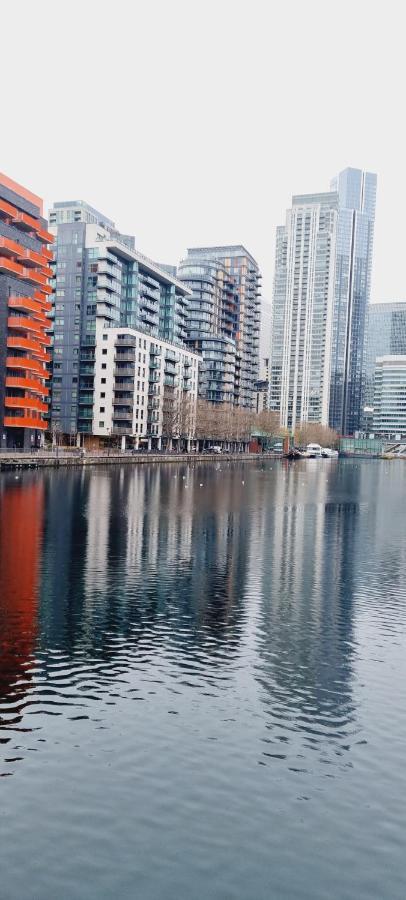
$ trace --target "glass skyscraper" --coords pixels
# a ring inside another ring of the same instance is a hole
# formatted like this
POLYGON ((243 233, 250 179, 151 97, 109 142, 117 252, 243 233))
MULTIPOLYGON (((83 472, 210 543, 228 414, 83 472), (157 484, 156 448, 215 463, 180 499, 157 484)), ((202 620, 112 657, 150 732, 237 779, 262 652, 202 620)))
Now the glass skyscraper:
POLYGON ((375 174, 352 168, 346 168, 331 182, 331 189, 339 195, 339 215, 336 258, 335 293, 332 334, 330 403, 329 424, 341 434, 352 434, 360 427, 362 402, 362 365, 366 310, 370 295, 371 273, 377 178, 375 174))

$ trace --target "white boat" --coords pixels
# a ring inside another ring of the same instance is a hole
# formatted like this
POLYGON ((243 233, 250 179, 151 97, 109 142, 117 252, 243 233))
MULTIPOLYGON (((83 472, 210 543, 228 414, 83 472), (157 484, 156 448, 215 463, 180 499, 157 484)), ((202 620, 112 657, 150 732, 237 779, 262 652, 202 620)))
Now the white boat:
POLYGON ((321 450, 322 457, 327 458, 337 458, 338 456, 338 450, 330 448, 326 448, 324 446, 321 450))
POLYGON ((322 449, 320 445, 316 443, 309 443, 306 448, 306 456, 309 458, 322 458, 322 449))

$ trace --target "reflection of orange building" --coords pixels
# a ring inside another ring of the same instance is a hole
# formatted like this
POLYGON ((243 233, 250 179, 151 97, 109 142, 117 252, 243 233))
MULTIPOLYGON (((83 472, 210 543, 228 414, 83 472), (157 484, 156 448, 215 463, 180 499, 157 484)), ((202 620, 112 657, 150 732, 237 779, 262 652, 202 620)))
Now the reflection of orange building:
POLYGON ((26 669, 33 656, 37 632, 37 615, 44 498, 43 484, 37 480, 18 485, 7 482, 0 496, 0 702, 12 693, 14 702, 25 692, 24 682, 18 687, 19 680, 26 678, 26 669))
POLYGON ((42 200, 0 173, 0 363, 4 374, 0 380, 0 407, 1 445, 29 448, 40 441, 46 426, 47 400, 49 393, 47 364, 50 360, 50 337, 47 332, 50 324, 47 314, 52 309, 49 296, 53 292, 49 282, 53 274, 50 265, 52 253, 47 246, 53 239, 42 216, 42 200))

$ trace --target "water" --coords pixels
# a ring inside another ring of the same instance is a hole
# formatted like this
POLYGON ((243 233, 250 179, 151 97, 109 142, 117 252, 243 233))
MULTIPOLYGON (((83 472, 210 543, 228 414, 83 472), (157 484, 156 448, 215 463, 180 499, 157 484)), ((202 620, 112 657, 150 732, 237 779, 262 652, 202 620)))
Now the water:
POLYGON ((131 898, 146 900, 327 900, 405 900, 406 597, 406 466, 404 462, 311 460, 290 464, 261 461, 243 464, 166 465, 3 475, 0 480, 0 776, 0 900, 97 900, 131 898))

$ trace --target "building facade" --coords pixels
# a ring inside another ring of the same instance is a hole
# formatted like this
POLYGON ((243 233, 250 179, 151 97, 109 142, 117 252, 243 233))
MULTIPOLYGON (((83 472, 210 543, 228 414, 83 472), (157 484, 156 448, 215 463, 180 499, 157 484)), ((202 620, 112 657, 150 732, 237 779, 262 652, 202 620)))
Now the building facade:
POLYGON ((406 437, 406 355, 388 355, 377 357, 375 365, 373 416, 373 430, 375 435, 397 440, 406 437))
POLYGON ((145 447, 156 449, 178 447, 182 444, 187 450, 195 433, 199 356, 183 346, 163 340, 148 332, 125 327, 104 327, 102 321, 98 321, 96 331, 93 391, 88 393, 86 415, 91 423, 90 430, 92 435, 104 438, 121 436, 122 446, 145 447))
POLYGON ((338 196, 333 192, 317 194, 293 196, 291 209, 287 211, 286 225, 277 229, 272 321, 271 356, 269 386, 269 409, 279 414, 281 425, 292 430, 302 422, 306 421, 328 425, 329 411, 332 321, 333 317, 336 242, 338 221, 338 196))
POLYGON ((363 413, 362 429, 368 431, 373 429, 373 412, 375 381, 375 367, 377 357, 392 355, 406 355, 406 300, 394 302, 369 304, 367 311, 363 359, 362 391, 363 403, 362 401, 363 413))
POLYGON ((119 233, 113 222, 84 202, 55 203, 50 213, 50 227, 55 235, 54 268, 53 351, 51 428, 66 434, 91 433, 93 418, 92 405, 88 400, 94 389, 96 332, 98 327, 126 327, 144 330, 153 335, 181 342, 185 334, 185 324, 189 291, 167 269, 163 269, 136 250, 134 237, 119 233))
POLYGON ((353 434, 360 427, 362 404, 362 367, 366 311, 370 293, 377 178, 375 174, 352 168, 346 168, 331 182, 331 189, 337 193, 339 202, 339 217, 337 241, 334 312, 332 332, 330 401, 329 424, 341 434, 353 434))
POLYGON ((192 291, 189 309, 188 326, 188 344, 202 354, 199 393, 201 397, 214 402, 232 403, 239 406, 255 408, 255 384, 258 377, 259 358, 260 304, 260 272, 255 260, 242 245, 193 248, 188 250, 186 259, 181 262, 178 269, 179 277, 192 291))
POLYGON ((47 246, 52 240, 43 212, 42 200, 0 172, 0 401, 1 449, 19 447, 27 450, 41 445, 47 425, 48 399, 49 394, 47 365, 50 361, 48 326, 47 314, 51 311, 50 297, 52 293, 50 261, 53 252, 47 246))

